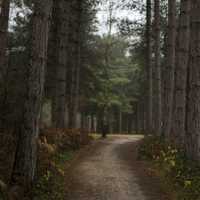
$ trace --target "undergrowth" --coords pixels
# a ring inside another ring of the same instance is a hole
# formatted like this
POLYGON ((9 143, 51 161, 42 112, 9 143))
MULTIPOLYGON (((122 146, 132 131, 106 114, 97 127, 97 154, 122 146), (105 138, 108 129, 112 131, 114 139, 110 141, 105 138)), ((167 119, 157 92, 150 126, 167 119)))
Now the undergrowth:
POLYGON ((68 151, 56 154, 52 160, 52 162, 54 162, 50 168, 46 170, 46 171, 42 176, 41 175, 37 181, 33 190, 34 192, 34 199, 39 200, 64 200, 64 192, 65 194, 64 185, 65 173, 64 173, 66 165, 68 161, 72 160, 74 153, 75 152, 69 151, 68 151))
POLYGON ((143 141, 140 146, 138 150, 139 159, 145 160, 152 161, 155 165, 160 170, 162 175, 173 188, 176 195, 176 200, 200 200, 200 164, 196 161, 189 159, 183 151, 174 147, 174 146, 169 143, 165 142, 162 138, 151 136, 147 136, 143 141))
MULTIPOLYGON (((74 156, 74 153, 81 149, 84 146, 89 144, 93 139, 89 134, 87 130, 77 129, 67 129, 41 128, 40 132, 40 136, 38 140, 37 168, 36 177, 32 190, 27 192, 25 195, 29 200, 29 196, 36 200, 64 200, 64 194, 65 190, 64 186, 65 172, 70 160, 72 160, 74 156)), ((11 132, 5 133, 0 133, 0 144, 1 148, 0 153, 0 167, 0 180, 8 184, 11 174, 13 168, 16 146, 16 141, 17 137, 11 132)), ((3 199, 0 190, 0 200, 3 199)))
POLYGON ((53 129, 44 130, 41 134, 39 144, 38 161, 37 180, 33 189, 33 194, 34 200, 64 200, 65 192, 66 192, 64 187, 65 183, 65 174, 66 168, 71 160, 73 159, 74 155, 81 147, 90 143, 91 138, 86 131, 82 130, 72 130, 64 129, 66 130, 53 129))

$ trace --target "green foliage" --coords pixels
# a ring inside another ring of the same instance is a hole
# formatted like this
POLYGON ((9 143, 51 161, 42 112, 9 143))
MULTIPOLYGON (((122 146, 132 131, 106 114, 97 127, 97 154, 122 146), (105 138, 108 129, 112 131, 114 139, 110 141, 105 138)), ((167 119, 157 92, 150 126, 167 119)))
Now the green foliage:
POLYGON ((157 165, 167 179, 169 183, 173 185, 173 187, 177 193, 177 200, 199 200, 200 194, 200 164, 196 161, 189 159, 183 151, 178 149, 174 147, 169 143, 165 142, 162 138, 152 137, 146 137, 142 143, 139 148, 139 158, 142 159, 152 161, 157 165))
POLYGON ((134 76, 135 72, 135 65, 131 61, 131 57, 127 55, 129 50, 128 49, 129 47, 126 38, 116 35, 109 36, 103 35, 105 36, 98 36, 94 37, 92 42, 88 48, 92 55, 91 58, 95 58, 95 60, 90 60, 85 69, 89 77, 82 80, 86 82, 82 84, 83 88, 84 95, 88 93, 87 103, 89 107, 93 107, 96 110, 100 110, 103 108, 107 110, 112 108, 113 106, 120 108, 124 111, 132 112, 132 108, 131 104, 132 100, 132 95, 128 95, 133 93, 134 88, 132 84, 132 80, 134 76), (85 84, 89 84, 86 88, 85 84))

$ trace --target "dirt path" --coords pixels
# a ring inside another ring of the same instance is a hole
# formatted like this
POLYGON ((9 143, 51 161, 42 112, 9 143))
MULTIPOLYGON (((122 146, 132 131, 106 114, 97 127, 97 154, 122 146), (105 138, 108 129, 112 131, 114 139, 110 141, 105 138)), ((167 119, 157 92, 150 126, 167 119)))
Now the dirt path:
POLYGON ((137 161, 136 157, 136 146, 141 137, 137 136, 117 136, 119 137, 114 137, 104 140, 100 140, 82 152, 77 160, 72 165, 66 178, 67 186, 68 190, 66 196, 66 200, 170 200, 160 186, 160 182, 157 178, 149 176, 148 167, 142 162, 137 161))

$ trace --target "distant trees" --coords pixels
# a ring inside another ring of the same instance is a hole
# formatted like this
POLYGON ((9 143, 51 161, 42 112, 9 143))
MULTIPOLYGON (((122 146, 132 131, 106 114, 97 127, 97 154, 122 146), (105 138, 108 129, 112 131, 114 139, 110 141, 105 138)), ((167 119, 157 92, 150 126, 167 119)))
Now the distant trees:
MULTIPOLYGON (((103 120, 105 120, 106 126, 115 133, 120 133, 120 131, 127 132, 127 124, 129 123, 133 124, 134 119, 133 114, 135 110, 133 109, 134 99, 133 94, 136 93, 137 87, 136 73, 137 69, 137 65, 131 62, 131 57, 126 57, 126 53, 128 48, 128 43, 123 39, 119 36, 115 35, 110 35, 109 38, 106 34, 104 37, 100 38, 101 37, 94 38, 96 43, 96 47, 92 46, 90 50, 93 55, 94 61, 93 59, 92 66, 88 64, 90 77, 90 82, 87 82, 88 86, 88 89, 83 89, 83 91, 88 92, 89 97, 87 101, 86 101, 88 116, 94 115, 97 118, 98 122, 99 131, 101 131, 102 127, 103 120), (106 64, 105 60, 105 56, 107 49, 107 44, 108 40, 112 44, 109 48, 110 53, 109 54, 109 65, 106 64), (135 88, 132 87, 134 84, 135 88), (134 80, 136 83, 135 85, 134 80)), ((134 130, 134 128, 129 126, 129 130, 130 132, 134 130)))

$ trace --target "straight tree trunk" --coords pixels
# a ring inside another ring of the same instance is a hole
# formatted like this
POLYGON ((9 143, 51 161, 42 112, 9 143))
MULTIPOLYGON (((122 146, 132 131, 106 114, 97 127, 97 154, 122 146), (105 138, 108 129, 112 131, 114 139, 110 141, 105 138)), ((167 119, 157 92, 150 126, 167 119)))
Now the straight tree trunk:
POLYGON ((108 115, 108 119, 109 129, 109 133, 112 134, 113 132, 113 120, 114 116, 112 108, 110 108, 108 115))
POLYGON ((18 133, 18 139, 15 160, 12 175, 12 184, 16 185, 17 184, 21 185, 22 187, 29 188, 34 179, 35 175, 36 162, 37 158, 37 144, 39 133, 39 125, 43 92, 44 81, 46 60, 47 56, 47 48, 49 28, 49 20, 51 12, 52 6, 52 0, 36 0, 34 3, 34 13, 32 17, 32 29, 31 42, 30 59, 29 64, 27 67, 27 94, 25 100, 23 120, 18 133))
POLYGON ((5 117, 4 113, 6 97, 6 87, 5 80, 7 68, 7 52, 8 34, 8 26, 9 18, 10 4, 10 0, 1 0, 0 3, 0 97, 0 109, 1 113, 0 120, 0 128, 3 128, 4 124, 4 117, 5 117))
POLYGON ((70 101, 70 107, 69 111, 70 113, 69 124, 69 128, 77 128, 77 115, 79 107, 79 99, 80 81, 80 77, 81 57, 81 47, 82 27, 82 22, 81 18, 82 18, 83 1, 74 0, 72 4, 72 8, 74 15, 72 18, 72 31, 73 29, 72 38, 73 46, 72 51, 72 55, 71 59, 73 59, 72 62, 71 74, 70 101))
POLYGON ((57 38, 58 33, 59 11, 59 4, 58 2, 54 0, 52 12, 52 17, 49 34, 48 51, 47 65, 46 76, 45 87, 46 91, 45 98, 49 98, 51 101, 51 126, 54 127, 55 127, 57 115, 56 117, 56 96, 57 76, 57 54, 59 54, 54 52, 59 52, 58 51, 58 36, 57 38))
POLYGON ((145 100, 143 96, 142 98, 140 98, 139 112, 140 114, 139 120, 140 126, 140 132, 144 133, 146 129, 146 119, 145 114, 146 114, 145 110, 146 112, 145 107, 145 100))
POLYGON ((162 115, 162 98, 161 79, 161 70, 160 53, 160 49, 161 51, 160 44, 160 0, 154 0, 154 14, 155 32, 155 87, 154 102, 155 120, 154 118, 155 124, 155 129, 156 135, 160 136, 161 134, 162 115))
POLYGON ((187 133, 186 137, 187 141, 187 148, 188 154, 192 157, 196 159, 200 159, 200 1, 198 0, 191 0, 192 5, 191 8, 191 25, 190 48, 189 69, 188 91, 187 114, 187 128, 186 133, 187 133))
POLYGON ((147 125, 146 130, 148 134, 151 133, 152 133, 152 122, 153 124, 152 117, 152 107, 153 95, 152 78, 152 54, 151 37, 151 17, 152 19, 151 10, 151 0, 147 0, 146 3, 146 76, 147 80, 146 80, 147 98, 147 125))
POLYGON ((8 36, 8 26, 9 16, 10 4, 10 0, 3 0, 1 1, 0 2, 0 81, 3 81, 3 78, 5 71, 7 63, 7 57, 6 52, 7 48, 8 36))
POLYGON ((187 78, 188 66, 189 56, 190 34, 190 18, 191 0, 182 0, 181 3, 180 11, 179 24, 179 28, 177 40, 177 46, 175 74, 174 98, 173 120, 173 123, 172 132, 175 138, 177 144, 182 145, 184 144, 185 137, 186 113, 186 96, 187 78))
POLYGON ((54 100, 53 105, 54 105, 53 110, 55 112, 51 113, 55 116, 53 116, 54 127, 59 128, 65 128, 66 124, 65 125, 66 107, 66 83, 67 63, 67 55, 68 41, 69 21, 69 2, 65 0, 61 0, 59 1, 55 1, 55 4, 57 4, 58 12, 56 12, 58 16, 57 17, 57 21, 56 23, 58 27, 57 28, 57 36, 56 34, 57 40, 57 46, 56 44, 57 49, 56 68, 56 88, 54 100))
MULTIPOLYGON (((137 102, 135 108, 136 108, 135 113, 135 121, 134 119, 135 123, 135 133, 138 134, 139 132, 139 113, 140 115, 139 111, 140 113, 139 108, 139 102, 137 102)), ((132 122, 133 124, 133 121, 132 122)), ((132 130, 133 132, 133 129, 132 130)))
MULTIPOLYGON (((71 100, 71 108, 70 123, 70 128, 77 128, 77 117, 79 106, 79 100, 80 78, 80 69, 81 65, 80 50, 80 44, 79 42, 75 45, 79 45, 78 46, 74 48, 77 48, 75 59, 75 63, 72 76, 73 76, 73 81, 71 89, 72 93, 71 100)), ((79 38, 80 36, 76 37, 79 38)))
POLYGON ((122 134, 122 112, 120 107, 119 112, 119 134, 122 134))
POLYGON ((163 113, 163 135, 168 139, 170 138, 172 125, 172 121, 173 103, 174 85, 174 81, 175 61, 175 56, 176 36, 176 0, 168 0, 168 25, 167 46, 167 53, 166 64, 164 72, 164 94, 163 101, 164 109, 162 115, 163 113))

